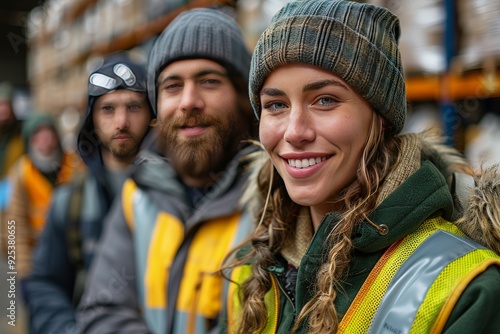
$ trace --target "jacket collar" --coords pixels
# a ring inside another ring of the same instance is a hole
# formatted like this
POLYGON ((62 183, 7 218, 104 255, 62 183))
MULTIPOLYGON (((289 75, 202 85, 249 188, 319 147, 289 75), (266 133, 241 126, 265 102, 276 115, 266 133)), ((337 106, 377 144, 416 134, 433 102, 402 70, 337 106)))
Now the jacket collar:
POLYGON ((440 215, 449 220, 453 211, 453 200, 447 184, 443 176, 431 162, 424 161, 421 167, 392 192, 387 197, 368 218, 375 224, 379 226, 383 225, 387 226, 387 234, 381 235, 377 229, 366 221, 359 224, 353 237, 354 246, 358 249, 365 252, 374 252, 385 248, 417 229, 423 221, 431 217, 440 215))

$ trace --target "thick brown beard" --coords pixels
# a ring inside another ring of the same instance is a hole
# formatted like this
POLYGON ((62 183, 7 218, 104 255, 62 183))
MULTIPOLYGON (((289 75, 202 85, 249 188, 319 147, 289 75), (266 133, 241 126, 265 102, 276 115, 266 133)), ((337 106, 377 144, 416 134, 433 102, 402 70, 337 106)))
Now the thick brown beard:
POLYGON ((176 169, 182 170, 182 173, 194 178, 202 178, 211 177, 216 178, 216 174, 224 169, 236 152, 239 143, 242 137, 242 130, 236 115, 231 114, 223 121, 209 115, 203 114, 193 113, 188 114, 184 117, 163 121, 159 120, 158 125, 160 132, 160 137, 164 142, 165 148, 165 156, 170 159, 176 169), (210 132, 198 138, 191 138, 187 140, 181 140, 178 135, 178 131, 180 127, 188 122, 188 120, 202 125, 211 127, 210 132))

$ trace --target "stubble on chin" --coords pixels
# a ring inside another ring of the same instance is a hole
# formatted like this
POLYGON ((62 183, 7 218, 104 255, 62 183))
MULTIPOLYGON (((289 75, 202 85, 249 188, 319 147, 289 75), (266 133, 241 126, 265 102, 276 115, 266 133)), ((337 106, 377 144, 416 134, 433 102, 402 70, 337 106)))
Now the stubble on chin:
POLYGON ((114 158, 120 161, 131 161, 137 154, 139 150, 140 143, 135 140, 136 139, 131 139, 131 143, 120 143, 116 144, 111 141, 113 140, 106 141, 101 142, 102 148, 106 150, 111 153, 114 158))

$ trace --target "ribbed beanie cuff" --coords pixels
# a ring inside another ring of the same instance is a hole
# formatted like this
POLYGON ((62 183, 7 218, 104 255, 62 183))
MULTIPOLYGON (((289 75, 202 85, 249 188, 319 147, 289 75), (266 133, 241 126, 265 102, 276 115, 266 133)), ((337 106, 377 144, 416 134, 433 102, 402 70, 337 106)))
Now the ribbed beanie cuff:
POLYGON ((189 10, 178 15, 167 27, 157 39, 150 53, 148 65, 148 83, 147 83, 149 98, 156 114, 156 82, 160 73, 166 66, 175 61, 185 59, 205 58, 215 61, 235 72, 247 82, 250 64, 251 55, 245 44, 241 30, 234 18, 219 9, 209 8, 203 8, 189 10))
POLYGON ((267 76, 276 68, 291 63, 302 63, 314 65, 335 73, 351 86, 371 104, 374 109, 385 117, 392 125, 390 132, 394 134, 399 133, 404 126, 406 115, 406 89, 400 54, 397 46, 400 30, 399 19, 386 9, 382 7, 347 1, 317 0, 300 0, 285 5, 274 17, 271 24, 262 34, 254 50, 250 71, 249 91, 251 104, 258 119, 260 114, 260 91, 267 76))

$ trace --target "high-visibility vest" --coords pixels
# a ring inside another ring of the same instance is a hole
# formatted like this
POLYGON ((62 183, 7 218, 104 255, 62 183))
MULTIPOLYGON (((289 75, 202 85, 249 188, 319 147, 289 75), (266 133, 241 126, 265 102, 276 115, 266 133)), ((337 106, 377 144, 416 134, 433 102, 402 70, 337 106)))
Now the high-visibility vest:
POLYGON ((203 222, 190 244, 182 275, 177 272, 170 273, 171 267, 186 236, 184 222, 173 213, 160 210, 148 194, 137 186, 133 179, 127 179, 124 184, 122 190, 123 216, 133 235, 137 276, 137 292, 142 314, 149 328, 155 333, 163 333, 168 325, 166 314, 168 308, 175 308, 175 333, 207 333, 207 319, 217 319, 225 299, 224 278, 216 274, 228 252, 238 244, 249 233, 248 228, 252 221, 247 213, 237 211, 225 217, 216 217, 203 222), (167 286, 170 279, 181 279, 175 305, 169 305, 167 286), (137 228, 137 222, 141 222, 137 228))
MULTIPOLYGON (((413 233, 388 248, 368 276, 339 325, 338 333, 440 333, 462 292, 473 279, 492 265, 500 266, 500 257, 493 251, 467 238, 455 225, 439 217, 426 221, 413 233)), ((279 293, 276 280, 273 276, 272 288, 266 293, 265 299, 268 315, 268 321, 263 333, 276 333, 278 327, 279 293)), ((238 325, 238 314, 242 309, 237 295, 236 284, 231 284, 231 290, 228 299, 228 323, 229 333, 233 333, 238 325)), ((251 266, 247 265, 237 268, 232 272, 232 279, 239 283, 243 282, 251 275, 251 266)))

